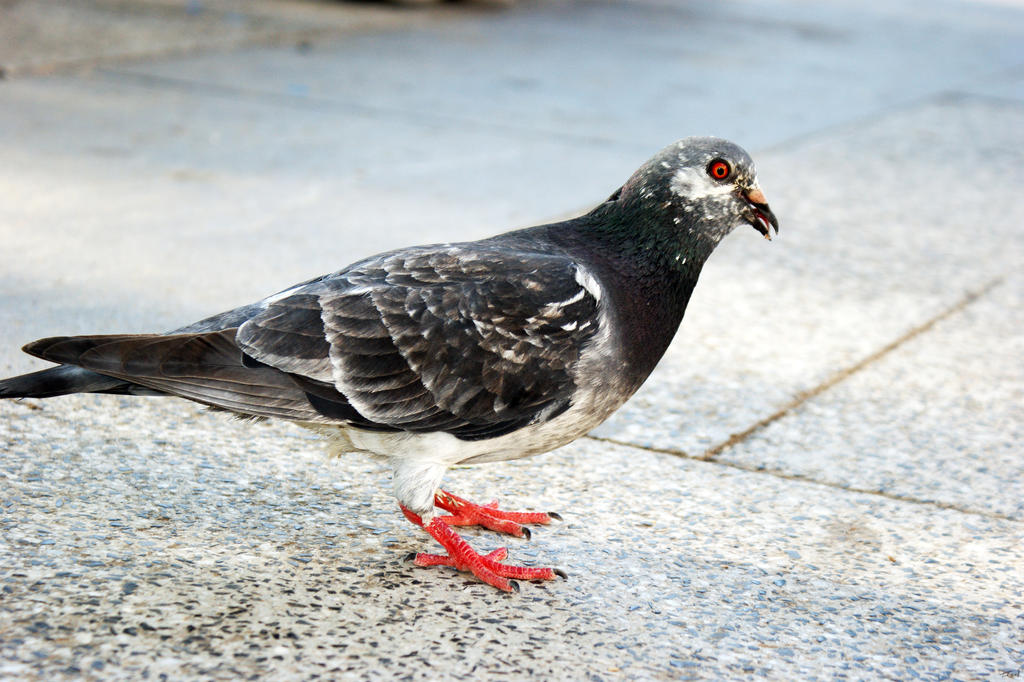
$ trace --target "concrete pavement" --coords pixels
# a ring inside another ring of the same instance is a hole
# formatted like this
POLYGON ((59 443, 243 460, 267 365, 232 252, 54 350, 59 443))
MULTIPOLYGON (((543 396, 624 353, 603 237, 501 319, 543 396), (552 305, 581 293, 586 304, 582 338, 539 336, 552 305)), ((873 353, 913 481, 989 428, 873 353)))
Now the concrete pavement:
MULTIPOLYGON (((506 7, 460 5, 404 9, 355 3, 146 2, 84 4, 76 42, 47 40, 45 3, 11 3, 0 59, 10 77, 0 89, 0 374, 41 367, 16 348, 46 334, 163 330, 256 298, 378 250, 410 243, 472 238, 573 213, 605 197, 656 149, 686 134, 720 134, 750 149, 783 231, 772 245, 740 229, 712 257, 670 353, 640 394, 591 437, 536 459, 452 471, 448 483, 468 497, 561 512, 566 521, 508 546, 514 560, 562 566, 571 578, 504 595, 446 569, 412 569, 401 557, 431 546, 395 509, 385 472, 357 457, 327 460, 316 437, 285 424, 243 425, 181 401, 89 396, 0 404, 0 676, 12 679, 313 679, 1002 679, 1024 670, 1024 407, 1020 195, 1024 180, 1024 7, 1009 2, 525 2, 506 7)), ((470 530, 474 546, 491 548, 508 539, 470 530)))

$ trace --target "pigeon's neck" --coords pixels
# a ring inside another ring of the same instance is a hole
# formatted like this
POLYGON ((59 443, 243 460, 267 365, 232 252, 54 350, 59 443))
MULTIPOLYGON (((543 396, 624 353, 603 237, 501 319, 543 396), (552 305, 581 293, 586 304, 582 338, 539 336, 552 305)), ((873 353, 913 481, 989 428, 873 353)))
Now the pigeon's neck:
POLYGON ((620 272, 662 282, 671 289, 672 280, 695 281, 708 257, 717 245, 720 237, 711 235, 691 224, 688 215, 674 207, 659 211, 649 206, 622 205, 618 202, 607 202, 580 220, 578 231, 588 244, 620 272))
POLYGON ((632 211, 613 202, 603 205, 588 215, 553 228, 551 237, 595 270, 608 292, 611 302, 609 309, 615 316, 621 344, 635 391, 659 361, 676 333, 703 265, 715 244, 677 223, 669 212, 632 211))

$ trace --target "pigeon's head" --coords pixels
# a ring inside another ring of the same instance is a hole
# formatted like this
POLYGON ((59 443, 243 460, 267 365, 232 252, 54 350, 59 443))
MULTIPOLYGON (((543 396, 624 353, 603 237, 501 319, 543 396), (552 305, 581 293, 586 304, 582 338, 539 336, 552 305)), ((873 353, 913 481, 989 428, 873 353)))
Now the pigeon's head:
POLYGON ((778 223, 758 183, 752 159, 742 148, 724 139, 709 137, 691 137, 679 141, 665 148, 640 168, 621 190, 621 198, 628 198, 645 203, 651 202, 671 213, 675 225, 692 233, 699 232, 716 242, 741 223, 750 224, 770 241, 772 229, 778 232, 778 223))

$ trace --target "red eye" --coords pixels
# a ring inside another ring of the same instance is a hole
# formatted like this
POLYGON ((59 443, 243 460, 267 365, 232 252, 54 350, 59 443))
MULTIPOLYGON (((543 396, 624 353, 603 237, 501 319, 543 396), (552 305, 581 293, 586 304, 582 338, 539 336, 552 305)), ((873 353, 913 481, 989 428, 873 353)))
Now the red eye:
POLYGON ((730 166, 723 160, 719 159, 711 162, 708 167, 708 171, 709 175, 717 180, 725 180, 730 176, 731 172, 730 166))

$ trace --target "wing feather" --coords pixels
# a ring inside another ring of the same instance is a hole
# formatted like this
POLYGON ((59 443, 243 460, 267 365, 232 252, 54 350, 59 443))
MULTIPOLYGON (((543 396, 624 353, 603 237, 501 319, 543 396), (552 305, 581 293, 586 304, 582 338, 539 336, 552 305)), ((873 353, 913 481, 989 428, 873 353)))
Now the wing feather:
POLYGON ((465 439, 490 437, 562 412, 569 406, 575 387, 572 371, 582 351, 599 327, 599 296, 581 283, 580 266, 563 256, 498 249, 488 251, 456 245, 403 250, 372 259, 314 282, 276 300, 238 329, 237 341, 242 350, 257 361, 322 383, 315 395, 321 409, 335 415, 357 413, 367 428, 391 428, 412 431, 443 430, 465 439), (324 395, 329 385, 337 395, 324 395))

